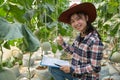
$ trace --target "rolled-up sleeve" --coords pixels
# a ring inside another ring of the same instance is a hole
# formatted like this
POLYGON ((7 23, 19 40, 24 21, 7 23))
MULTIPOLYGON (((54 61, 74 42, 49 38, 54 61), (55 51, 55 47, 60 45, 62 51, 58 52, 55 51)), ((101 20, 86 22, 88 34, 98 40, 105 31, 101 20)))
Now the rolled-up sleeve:
POLYGON ((62 45, 63 49, 67 52, 71 54, 73 54, 74 48, 73 46, 74 44, 71 46, 68 44, 64 42, 62 45))

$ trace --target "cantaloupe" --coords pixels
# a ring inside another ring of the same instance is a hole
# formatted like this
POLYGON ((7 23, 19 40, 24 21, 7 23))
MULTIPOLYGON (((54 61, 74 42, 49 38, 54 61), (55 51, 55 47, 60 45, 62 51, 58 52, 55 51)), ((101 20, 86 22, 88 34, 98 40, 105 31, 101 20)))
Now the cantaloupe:
POLYGON ((113 53, 110 59, 111 61, 115 62, 120 63, 120 52, 116 52, 114 53, 113 53))
POLYGON ((2 68, 4 69, 0 70, 0 80, 16 80, 16 76, 13 72, 13 71, 8 68, 2 68))
POLYGON ((16 49, 12 50, 12 52, 13 57, 14 57, 18 59, 22 59, 23 58, 23 54, 19 51, 21 50, 17 50, 16 49))
POLYGON ((42 50, 45 51, 50 51, 51 47, 51 44, 48 42, 43 42, 41 46, 42 50))

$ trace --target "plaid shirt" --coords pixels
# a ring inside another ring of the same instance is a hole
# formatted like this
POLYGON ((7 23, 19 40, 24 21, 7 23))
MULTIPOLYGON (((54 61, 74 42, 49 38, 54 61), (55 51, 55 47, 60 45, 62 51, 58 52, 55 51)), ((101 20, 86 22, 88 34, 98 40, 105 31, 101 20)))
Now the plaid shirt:
POLYGON ((82 75, 81 80, 99 80, 99 75, 98 71, 99 72, 101 68, 101 64, 100 63, 103 56, 102 52, 103 50, 103 45, 99 38, 98 37, 98 33, 97 35, 96 31, 94 31, 90 33, 86 36, 85 36, 84 40, 81 41, 83 42, 79 42, 78 38, 80 38, 80 35, 78 36, 77 37, 75 41, 74 41, 72 46, 69 46, 69 45, 65 43, 61 46, 65 49, 64 50, 72 54, 73 55, 71 63, 71 67, 73 68, 73 73, 77 74, 81 74, 82 75), (97 74, 93 74, 94 71, 97 74))

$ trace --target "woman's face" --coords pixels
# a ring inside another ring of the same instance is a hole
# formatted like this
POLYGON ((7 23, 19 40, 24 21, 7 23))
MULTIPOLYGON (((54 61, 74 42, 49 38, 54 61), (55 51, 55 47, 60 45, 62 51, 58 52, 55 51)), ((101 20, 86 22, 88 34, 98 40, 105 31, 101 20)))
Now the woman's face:
POLYGON ((88 16, 83 14, 73 14, 71 17, 71 18, 70 22, 72 27, 80 32, 84 32, 86 28, 88 19, 88 16))

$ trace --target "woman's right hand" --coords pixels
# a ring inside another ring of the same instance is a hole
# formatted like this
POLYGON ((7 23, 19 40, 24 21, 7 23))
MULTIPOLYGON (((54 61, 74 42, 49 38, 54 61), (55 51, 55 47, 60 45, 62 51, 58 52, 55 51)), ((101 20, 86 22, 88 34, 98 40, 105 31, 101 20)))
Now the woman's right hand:
POLYGON ((57 38, 57 43, 60 45, 62 45, 64 41, 62 36, 60 34, 57 38))
POLYGON ((60 69, 61 70, 65 72, 66 73, 70 73, 70 66, 61 66, 60 69))

